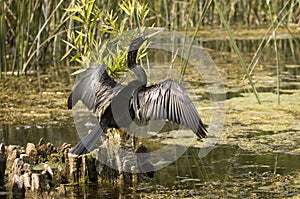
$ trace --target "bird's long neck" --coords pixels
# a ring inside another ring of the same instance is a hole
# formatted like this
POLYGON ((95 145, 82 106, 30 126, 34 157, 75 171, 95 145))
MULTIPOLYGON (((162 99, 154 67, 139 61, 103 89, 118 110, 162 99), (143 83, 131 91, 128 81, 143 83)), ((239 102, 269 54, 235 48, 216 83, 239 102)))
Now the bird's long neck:
POLYGON ((146 85, 147 83, 147 76, 144 69, 140 66, 139 65, 135 65, 135 67, 131 69, 135 74, 137 78, 137 82, 138 81, 143 84, 146 85))
POLYGON ((140 45, 133 47, 135 46, 131 44, 131 47, 130 45, 129 50, 127 56, 127 66, 128 66, 130 70, 134 72, 137 78, 137 81, 146 85, 147 83, 147 76, 143 68, 137 64, 136 60, 139 47, 140 47, 140 45))
POLYGON ((136 60, 137 55, 138 51, 138 49, 130 50, 130 48, 127 56, 127 66, 131 69, 135 67, 137 65, 136 60))

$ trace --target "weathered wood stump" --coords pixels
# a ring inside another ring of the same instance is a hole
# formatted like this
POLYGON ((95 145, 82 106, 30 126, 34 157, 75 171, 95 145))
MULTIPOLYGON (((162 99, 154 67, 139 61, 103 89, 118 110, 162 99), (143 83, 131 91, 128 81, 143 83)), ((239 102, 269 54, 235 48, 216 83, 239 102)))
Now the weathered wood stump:
POLYGON ((6 158, 7 160, 6 154, 5 147, 3 143, 1 143, 0 146, 0 190, 2 190, 4 185, 5 185, 5 176, 6 162, 6 158))
POLYGON ((120 187, 124 187, 124 185, 131 186, 140 182, 144 182, 149 180, 151 176, 149 177, 150 172, 142 172, 142 169, 152 170, 153 166, 146 160, 150 157, 143 154, 147 152, 146 147, 140 143, 136 146, 137 138, 126 133, 122 133, 120 136, 120 131, 115 129, 109 129, 106 134, 107 137, 98 148, 89 154, 81 155, 80 156, 68 153, 67 156, 68 158, 67 169, 69 173, 69 179, 71 183, 80 182, 93 182, 106 183, 119 186, 120 187))
POLYGON ((107 132, 107 138, 97 151, 97 156, 98 164, 97 169, 99 172, 99 181, 110 181, 113 179, 120 187, 124 187, 125 183, 128 187, 128 185, 133 186, 138 183, 141 182, 149 181, 150 177, 148 172, 143 172, 143 170, 153 171, 153 167, 148 161, 149 155, 147 154, 148 150, 142 143, 137 144, 139 140, 133 135, 128 132, 123 132, 121 135, 118 130, 114 129, 109 129, 107 132), (151 167, 146 168, 146 165, 151 167))
POLYGON ((51 188, 52 184, 53 176, 53 172, 51 168, 48 164, 43 164, 43 168, 39 169, 35 169, 33 168, 47 158, 49 161, 50 153, 48 158, 44 156, 45 152, 39 148, 43 145, 39 145, 37 149, 34 144, 28 143, 25 150, 18 146, 7 146, 7 155, 6 164, 11 165, 8 176, 8 186, 12 192, 13 197, 21 198, 24 197, 34 198, 39 197, 47 197, 51 188))
POLYGON ((70 145, 65 143, 60 147, 56 149, 51 143, 47 143, 44 139, 41 139, 37 147, 32 143, 28 143, 25 150, 19 146, 12 145, 5 147, 4 144, 0 144, 0 187, 4 187, 7 178, 8 186, 14 197, 21 198, 25 197, 30 198, 35 198, 40 197, 44 198, 53 197, 53 194, 57 196, 64 196, 68 194, 65 184, 82 183, 100 183, 113 185, 123 189, 131 186, 134 187, 140 182, 144 182, 150 180, 151 174, 153 167, 148 160, 147 149, 142 143, 138 143, 138 139, 128 133, 124 133, 115 129, 110 129, 107 133, 107 139, 103 140, 101 145, 91 153, 79 156, 69 153, 70 145), (5 176, 5 169, 9 169, 9 173, 5 176))

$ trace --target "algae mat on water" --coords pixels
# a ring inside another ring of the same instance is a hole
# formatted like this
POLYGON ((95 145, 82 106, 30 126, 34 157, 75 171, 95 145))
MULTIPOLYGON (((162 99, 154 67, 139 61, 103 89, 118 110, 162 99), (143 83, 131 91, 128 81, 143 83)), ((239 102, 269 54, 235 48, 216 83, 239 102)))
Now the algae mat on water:
POLYGON ((226 101, 226 120, 225 129, 218 143, 224 144, 237 145, 244 149, 259 152, 284 152, 299 153, 300 139, 300 92, 296 92, 290 95, 284 94, 280 95, 281 101, 280 105, 277 102, 277 95, 273 93, 261 93, 259 94, 262 100, 262 105, 257 104, 255 97, 251 94, 243 94, 243 97, 232 98, 226 101))
POLYGON ((38 82, 36 77, 28 76, 29 77, 23 76, 18 77, 12 76, 8 76, 4 79, 0 81, 0 118, 1 124, 26 125, 61 125, 70 122, 69 120, 72 116, 72 112, 67 109, 66 101, 72 86, 63 81, 65 80, 58 80, 54 77, 49 75, 41 75, 41 92, 38 92, 38 82))

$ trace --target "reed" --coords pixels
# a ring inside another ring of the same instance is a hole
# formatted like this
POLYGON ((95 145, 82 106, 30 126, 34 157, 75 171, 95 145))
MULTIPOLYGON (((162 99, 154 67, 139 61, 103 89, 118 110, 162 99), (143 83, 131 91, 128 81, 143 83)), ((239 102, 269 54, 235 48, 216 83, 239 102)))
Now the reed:
POLYGON ((220 17, 221 20, 225 28, 230 39, 230 43, 231 43, 233 49, 237 55, 240 62, 241 66, 249 81, 249 83, 254 93, 258 103, 261 104, 261 102, 260 100, 254 84, 247 68, 246 64, 243 59, 241 54, 237 46, 230 30, 230 28, 226 20, 225 19, 223 14, 219 7, 218 2, 215 1, 217 0, 214 0, 217 11, 218 10, 220 17))
MULTIPOLYGON (((210 1, 205 1, 208 3, 204 5, 201 17, 200 18, 194 31, 192 38, 192 40, 193 42, 194 41, 197 35, 199 29, 201 25, 202 24, 208 9, 210 6, 212 2, 212 0, 210 1)), ((188 63, 188 59, 185 60, 181 59, 181 68, 179 82, 182 82, 186 69, 188 63)), ((191 43, 191 44, 188 49, 188 53, 187 54, 189 59, 189 57, 191 52, 192 46, 192 42, 191 43)), ((187 33, 188 27, 187 29, 188 24, 186 27, 185 31, 187 35, 187 33)))
MULTIPOLYGON (((250 70, 250 74, 252 73, 267 46, 268 46, 270 42, 273 37, 273 33, 271 32, 275 31, 276 32, 280 25, 285 24, 286 29, 289 30, 288 24, 287 25, 288 22, 285 23, 285 21, 290 14, 291 11, 295 8, 296 4, 293 4, 292 9, 287 12, 286 11, 291 1, 290 0, 286 2, 285 3, 284 5, 280 10, 275 16, 276 16, 274 20, 272 18, 271 21, 271 25, 269 25, 264 37, 260 43, 260 44, 255 53, 249 65, 248 70, 250 70)), ((272 10, 272 6, 270 5, 269 4, 269 9, 272 10)), ((293 38, 294 38, 291 32, 289 31, 289 32, 293 38)), ((295 40, 296 42, 298 41, 296 40, 295 40)), ((271 14, 270 17, 272 16, 271 14)))
MULTIPOLYGON (((257 1, 235 1, 227 0, 223 1, 211 0, 200 1, 192 0, 181 0, 177 1, 165 0, 152 1, 142 0, 103 1, 75 0, 68 1, 58 0, 32 1, 28 0, 14 1, 8 1, 0 0, 1 11, 0 16, 0 36, 1 41, 0 52, 0 78, 3 72, 12 71, 19 75, 37 71, 38 66, 40 71, 53 70, 59 77, 61 69, 70 71, 70 65, 76 65, 97 47, 101 51, 102 42, 109 35, 133 28, 140 28, 153 25, 179 31, 192 32, 194 39, 200 28, 213 28, 218 29, 224 27, 227 31, 234 49, 238 56, 242 67, 246 66, 236 45, 230 32, 232 27, 245 28, 268 27, 265 36, 247 68, 245 75, 253 86, 249 78, 251 74, 273 37, 273 33, 280 26, 286 28, 293 38, 293 33, 289 29, 289 22, 297 22, 297 12, 299 16, 299 0, 257 1), (80 16, 79 9, 84 9, 84 16, 80 16), (269 15, 271 9, 273 14, 269 15)), ((299 41, 291 38, 290 47, 296 64, 297 62, 297 53, 295 49, 300 48, 299 41)), ((186 64, 183 62, 182 75, 184 75, 186 64)), ((117 67, 111 67, 112 71, 118 72, 117 67)), ((117 56, 124 56, 121 52, 117 56)), ((120 60, 114 64, 123 62, 120 60)))
MULTIPOLYGON (((1 42, 0 45, 1 45, 0 48, 0 79, 2 79, 2 71, 6 72, 7 71, 6 54, 6 46, 5 42, 1 42)), ((0 0, 0 9, 1 7, 0 14, 0 41, 5 41, 6 29, 4 21, 4 1, 2 0, 0 0)))
MULTIPOLYGON (((53 50, 52 46, 54 41, 53 35, 60 33, 61 34, 63 30, 63 23, 65 23, 62 17, 64 13, 62 8, 67 4, 62 1, 34 1, 24 0, 22 1, 4 1, 3 5, 4 21, 6 28, 1 28, 1 30, 6 30, 5 39, 6 57, 8 53, 9 60, 7 60, 7 70, 11 70, 13 74, 25 74, 29 71, 35 71, 37 63, 45 68, 50 66, 49 58, 50 59, 49 54, 52 54, 53 50), (39 39, 39 45, 36 44, 39 39)), ((60 46, 61 41, 56 40, 60 46)), ((61 53, 59 54, 55 54, 61 58, 61 53)))
MULTIPOLYGON (((276 68, 277 84, 277 103, 280 104, 280 83, 279 64, 278 49, 276 35, 276 31, 277 30, 273 29, 272 36, 274 40, 275 59, 276 61, 276 68)), ((270 15, 271 17, 273 12, 271 7, 270 5, 270 2, 268 1, 267 3, 268 5, 270 15)), ((270 27, 274 27, 274 25, 275 21, 272 21, 272 26, 270 27)))
POLYGON ((277 85, 277 103, 280 104, 280 76, 279 61, 278 50, 276 38, 276 33, 274 30, 273 34, 274 42, 275 55, 276 59, 275 57, 276 63, 276 69, 277 85))

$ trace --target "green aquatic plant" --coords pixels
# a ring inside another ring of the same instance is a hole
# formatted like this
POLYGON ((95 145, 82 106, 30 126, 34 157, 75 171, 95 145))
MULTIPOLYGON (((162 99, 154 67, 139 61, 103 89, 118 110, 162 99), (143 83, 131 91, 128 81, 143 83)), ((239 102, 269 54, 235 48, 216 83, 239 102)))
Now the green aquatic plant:
MULTIPOLYGON (((2 68, 4 69, 4 73, 7 69, 6 54, 5 42, 1 42, 0 47, 0 79, 2 79, 2 68)), ((4 14, 3 9, 4 11, 4 2, 1 0, 0 3, 0 7, 2 11, 0 11, 0 39, 1 41, 5 41, 5 37, 6 33, 5 34, 4 14)))
MULTIPOLYGON (((63 41, 69 46, 69 50, 62 56, 62 60, 70 56, 71 56, 70 62, 74 61, 80 64, 82 68, 86 68, 90 65, 102 63, 106 64, 109 74, 114 77, 117 77, 128 71, 128 69, 125 63, 126 55, 127 46, 122 39, 122 33, 135 28, 139 27, 139 31, 143 31, 141 27, 145 25, 147 15, 149 11, 147 4, 143 4, 137 1, 128 0, 124 0, 119 3, 117 9, 107 10, 103 10, 96 4, 95 0, 77 0, 73 7, 64 9, 69 13, 69 22, 72 28, 68 33, 68 39, 63 41), (115 50, 112 50, 112 45, 115 50)), ((133 36, 127 35, 129 40, 133 36)))
MULTIPOLYGON (((48 1, 6 1, 0 0, 0 36, 1 40, 0 51, 0 75, 13 74, 20 75, 25 74, 39 74, 46 71, 60 76, 60 71, 70 71, 68 67, 80 64, 80 61, 88 62, 87 57, 92 60, 101 61, 108 53, 100 47, 107 45, 103 42, 114 35, 116 38, 120 33, 131 29, 146 27, 152 25, 178 31, 184 31, 188 34, 196 35, 203 29, 222 29, 224 25, 219 14, 221 10, 231 32, 236 28, 243 29, 262 27, 267 29, 265 36, 261 42, 261 46, 256 51, 251 61, 247 66, 250 75, 263 55, 263 51, 273 39, 273 32, 280 27, 288 30, 291 37, 290 42, 291 53, 296 64, 298 64, 297 50, 300 46, 297 36, 290 28, 290 24, 297 24, 299 19, 299 0, 259 1, 215 1, 211 0, 205 1, 175 1, 165 0, 151 1, 123 0, 118 2, 114 1, 75 0, 67 1, 58 0, 48 1), (103 54, 103 56, 95 56, 92 49, 103 54), (217 2, 220 9, 217 9, 217 2), (63 57, 62 61, 57 61, 63 57)), ((182 59, 182 74, 185 74, 185 63, 182 59)), ((118 72, 117 67, 113 66, 111 71, 118 72)), ((121 48, 117 56, 122 57, 121 48)), ((114 60, 115 64, 124 62, 114 60)), ((112 57, 107 61, 112 62, 112 57)))
POLYGON ((214 0, 215 4, 220 16, 220 18, 225 28, 230 39, 230 42, 233 49, 237 55, 242 68, 248 79, 252 89, 254 93, 258 103, 260 104, 261 102, 260 100, 254 84, 247 68, 246 64, 243 59, 239 49, 238 48, 236 44, 232 34, 228 23, 224 17, 223 13, 220 8, 217 1, 215 0, 214 0))

